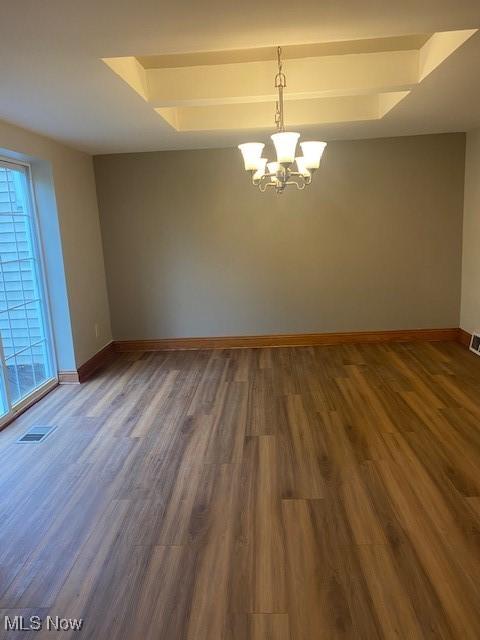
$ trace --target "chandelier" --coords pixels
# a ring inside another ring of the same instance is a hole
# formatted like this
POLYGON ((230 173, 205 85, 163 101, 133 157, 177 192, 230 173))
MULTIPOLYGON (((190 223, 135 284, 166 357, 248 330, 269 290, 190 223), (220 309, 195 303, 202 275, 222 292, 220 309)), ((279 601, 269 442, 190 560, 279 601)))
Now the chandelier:
POLYGON ((245 143, 238 146, 242 154, 246 170, 251 173, 253 185, 259 188, 261 192, 265 192, 268 187, 274 187, 277 193, 282 193, 287 186, 294 186, 300 190, 311 183, 313 172, 319 168, 321 158, 326 146, 326 142, 316 141, 305 141, 300 143, 303 155, 295 157, 299 133, 285 131, 283 93, 286 86, 286 77, 282 70, 281 53, 281 48, 277 46, 277 54, 278 72, 275 77, 274 85, 278 92, 278 99, 276 103, 275 122, 278 131, 271 136, 276 152, 277 158, 276 162, 269 162, 267 158, 261 157, 265 144, 258 142, 245 143))

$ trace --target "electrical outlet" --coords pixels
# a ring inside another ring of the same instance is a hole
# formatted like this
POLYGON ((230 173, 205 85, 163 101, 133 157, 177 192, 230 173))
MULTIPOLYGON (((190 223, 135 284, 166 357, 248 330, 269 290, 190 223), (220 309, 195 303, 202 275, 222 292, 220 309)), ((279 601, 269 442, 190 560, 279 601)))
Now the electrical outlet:
POLYGON ((94 325, 95 337, 98 339, 100 336, 100 328, 98 323, 95 323, 94 325))

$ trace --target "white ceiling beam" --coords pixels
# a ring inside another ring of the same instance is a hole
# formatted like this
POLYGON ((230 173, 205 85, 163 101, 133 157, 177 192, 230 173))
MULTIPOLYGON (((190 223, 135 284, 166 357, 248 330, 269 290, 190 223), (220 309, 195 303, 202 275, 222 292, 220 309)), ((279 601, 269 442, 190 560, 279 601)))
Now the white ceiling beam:
MULTIPOLYGON (((409 93, 402 91, 383 94, 320 98, 313 100, 297 100, 288 102, 286 116, 289 127, 340 122, 348 122, 379 119, 409 93)), ((176 131, 196 131, 246 129, 272 129, 275 102, 261 103, 232 104, 207 106, 182 106, 175 108, 157 108, 156 110, 176 131)))
MULTIPOLYGON (((286 60, 283 67, 287 77, 286 99, 297 99, 377 93, 381 91, 406 90, 418 81, 418 50, 408 50, 305 58, 286 60)), ((154 107, 191 106, 271 101, 276 95, 273 85, 273 79, 276 72, 276 61, 268 61, 156 69, 145 69, 148 86, 148 100, 154 107)))

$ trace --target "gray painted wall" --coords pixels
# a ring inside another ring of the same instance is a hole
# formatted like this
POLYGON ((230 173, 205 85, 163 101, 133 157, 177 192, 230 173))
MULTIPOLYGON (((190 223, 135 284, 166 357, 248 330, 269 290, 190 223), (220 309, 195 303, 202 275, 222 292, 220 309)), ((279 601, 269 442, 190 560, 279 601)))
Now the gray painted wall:
MULTIPOLYGON (((54 314, 62 308, 57 322, 53 317, 54 331, 56 335, 57 357, 60 369, 78 367, 90 358, 111 340, 110 318, 95 188, 92 157, 87 154, 70 148, 48 138, 0 120, 0 154, 12 158, 22 159, 31 162, 34 186, 38 208, 44 231, 52 231, 55 235, 60 233, 61 243, 58 247, 62 254, 55 257, 53 262, 47 255, 47 267, 51 266, 56 272, 48 275, 50 294, 65 297, 65 289, 69 300, 52 300, 52 310, 54 314), (58 221, 52 221, 48 226, 45 220, 50 216, 58 216, 58 221), (95 332, 95 323, 99 328, 98 337, 95 332), (63 264, 66 273, 59 274, 63 264), (62 315, 64 319, 62 328, 59 323, 62 315), (74 350, 74 362, 72 358, 72 346, 74 350), (68 345, 73 336, 73 345, 68 345)), ((45 241, 45 249, 50 250, 58 241, 58 237, 45 241)))
POLYGON ((465 134, 436 135, 330 143, 311 187, 302 192, 261 194, 250 185, 237 149, 184 151, 97 156, 94 160, 114 338, 125 339, 453 327, 459 326, 465 134))
POLYGON ((461 317, 460 326, 465 330, 471 333, 480 331, 480 246, 479 242, 480 236, 480 129, 467 133, 467 140, 465 178, 465 191, 463 241, 462 295, 461 306, 461 317))

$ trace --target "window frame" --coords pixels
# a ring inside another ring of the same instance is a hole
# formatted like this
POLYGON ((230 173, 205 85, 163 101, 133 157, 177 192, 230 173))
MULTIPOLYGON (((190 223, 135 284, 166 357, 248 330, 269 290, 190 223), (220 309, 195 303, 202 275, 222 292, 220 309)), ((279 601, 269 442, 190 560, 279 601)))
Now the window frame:
POLYGON ((23 411, 34 403, 58 384, 58 361, 56 351, 56 347, 53 330, 50 295, 46 273, 43 238, 36 204, 35 191, 32 176, 31 163, 11 158, 0 155, 0 167, 18 171, 20 168, 24 173, 28 187, 26 196, 31 210, 32 229, 33 233, 34 252, 37 258, 38 286, 41 293, 40 300, 41 310, 44 316, 44 322, 45 338, 47 343, 46 353, 51 377, 35 389, 26 397, 14 403, 11 400, 9 387, 6 376, 6 362, 1 341, 0 346, 1 365, 4 369, 5 386, 8 405, 10 410, 0 419, 0 429, 16 415, 23 411))

